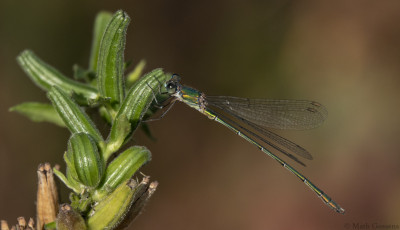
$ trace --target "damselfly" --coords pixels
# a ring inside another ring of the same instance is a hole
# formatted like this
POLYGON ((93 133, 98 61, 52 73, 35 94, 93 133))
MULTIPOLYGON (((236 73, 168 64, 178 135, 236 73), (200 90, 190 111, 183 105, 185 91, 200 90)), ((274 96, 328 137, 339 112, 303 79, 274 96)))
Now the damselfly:
POLYGON ((265 144, 277 150, 290 158, 303 165, 291 152, 307 159, 312 159, 312 156, 305 149, 294 143, 268 130, 267 128, 282 129, 309 129, 317 126, 327 117, 327 111, 322 105, 316 102, 305 100, 284 100, 262 99, 253 99, 222 96, 207 96, 203 93, 193 88, 181 84, 179 76, 174 74, 169 81, 165 83, 167 94, 172 97, 171 106, 178 100, 197 110, 211 119, 227 127, 238 135, 256 146, 263 152, 274 159, 287 169, 313 190, 322 201, 338 213, 344 214, 345 210, 342 208, 320 189, 299 172, 280 158, 263 146, 265 144))

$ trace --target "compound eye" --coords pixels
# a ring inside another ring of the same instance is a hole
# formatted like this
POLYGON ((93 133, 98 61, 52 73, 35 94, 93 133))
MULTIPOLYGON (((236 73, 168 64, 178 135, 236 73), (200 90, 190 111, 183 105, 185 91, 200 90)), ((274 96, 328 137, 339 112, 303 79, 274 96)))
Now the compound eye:
POLYGON ((169 82, 168 84, 167 82, 166 89, 169 94, 172 94, 176 92, 177 87, 175 83, 171 82, 169 82))

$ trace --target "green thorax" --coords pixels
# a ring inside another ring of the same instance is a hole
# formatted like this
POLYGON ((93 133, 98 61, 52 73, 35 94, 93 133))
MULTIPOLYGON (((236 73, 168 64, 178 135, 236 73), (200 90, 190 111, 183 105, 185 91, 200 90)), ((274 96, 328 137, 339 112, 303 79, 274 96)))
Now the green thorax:
POLYGON ((199 91, 190 87, 184 86, 182 86, 180 93, 181 98, 180 98, 182 102, 183 102, 189 106, 197 110, 200 110, 201 105, 200 107, 199 98, 201 97, 202 93, 199 91))

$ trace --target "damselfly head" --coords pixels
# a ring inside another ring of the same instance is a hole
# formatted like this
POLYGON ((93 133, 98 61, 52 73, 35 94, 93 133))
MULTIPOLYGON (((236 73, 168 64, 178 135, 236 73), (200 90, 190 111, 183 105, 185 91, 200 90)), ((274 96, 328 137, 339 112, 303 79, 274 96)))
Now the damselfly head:
POLYGON ((171 77, 171 79, 166 82, 165 85, 166 89, 168 93, 168 94, 172 94, 176 93, 176 92, 178 89, 178 85, 180 84, 179 82, 180 78, 177 74, 173 74, 171 77))

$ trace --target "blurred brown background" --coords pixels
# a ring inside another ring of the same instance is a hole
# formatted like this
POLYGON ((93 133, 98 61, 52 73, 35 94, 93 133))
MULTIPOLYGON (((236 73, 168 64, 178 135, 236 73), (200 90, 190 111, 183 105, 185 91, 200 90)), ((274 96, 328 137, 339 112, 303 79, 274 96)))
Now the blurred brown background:
POLYGON ((71 77, 73 63, 87 67, 94 16, 100 10, 125 10, 133 18, 128 30, 126 57, 136 63, 144 57, 148 62, 147 71, 157 67, 181 74, 183 82, 211 95, 232 95, 244 97, 261 97, 317 100, 329 109, 329 119, 318 129, 306 131, 290 131, 280 133, 308 149, 315 156, 306 168, 296 167, 347 210, 345 215, 336 214, 326 206, 300 181, 256 148, 223 127, 181 104, 175 106, 164 119, 151 123, 151 128, 158 141, 151 141, 139 130, 135 135, 135 144, 147 146, 153 152, 153 161, 141 170, 160 183, 159 188, 144 212, 135 223, 136 229, 334 229, 355 229, 356 225, 367 224, 372 229, 374 223, 400 226, 400 97, 400 2, 396 0, 381 1, 361 0, 231 1, 75 1, 22 1, 2 0, 0 4, 0 182, 0 218, 14 222, 17 216, 34 216, 37 165, 42 162, 63 163, 62 156, 69 135, 66 130, 47 124, 34 123, 23 117, 7 111, 9 107, 24 101, 47 101, 44 92, 33 85, 16 63, 15 58, 25 48, 33 49, 41 58, 71 77))

